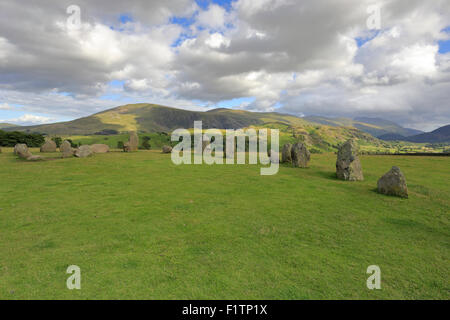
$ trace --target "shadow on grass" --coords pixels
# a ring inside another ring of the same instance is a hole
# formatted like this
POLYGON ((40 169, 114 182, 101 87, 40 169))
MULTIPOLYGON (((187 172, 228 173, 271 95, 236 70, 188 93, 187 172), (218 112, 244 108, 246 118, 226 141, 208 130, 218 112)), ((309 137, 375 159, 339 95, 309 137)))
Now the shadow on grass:
POLYGON ((324 178, 332 180, 336 180, 336 181, 338 180, 337 177, 336 173, 334 172, 318 171, 316 174, 321 177, 324 178))

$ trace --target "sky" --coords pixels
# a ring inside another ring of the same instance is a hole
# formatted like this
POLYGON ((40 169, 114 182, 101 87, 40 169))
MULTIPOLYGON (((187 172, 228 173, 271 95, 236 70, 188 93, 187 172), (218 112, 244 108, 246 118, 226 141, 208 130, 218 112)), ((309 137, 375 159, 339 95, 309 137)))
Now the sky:
POLYGON ((22 1, 0 0, 0 122, 30 125, 69 120, 85 116, 124 104, 145 102, 192 110, 206 110, 222 107, 262 112, 273 111, 303 116, 316 115, 331 117, 378 117, 394 121, 406 127, 429 131, 450 123, 450 1, 446 0, 322 0, 308 1, 286 0, 167 0, 163 1, 69 0, 48 0, 22 1), (80 8, 79 21, 72 7, 80 8))

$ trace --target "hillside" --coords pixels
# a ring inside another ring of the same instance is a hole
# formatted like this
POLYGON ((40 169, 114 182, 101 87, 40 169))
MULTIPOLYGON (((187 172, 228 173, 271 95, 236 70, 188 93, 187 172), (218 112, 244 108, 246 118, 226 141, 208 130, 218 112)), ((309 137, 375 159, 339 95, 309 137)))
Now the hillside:
POLYGON ((406 137, 422 133, 424 132, 417 130, 408 128, 404 128, 397 124, 391 121, 379 118, 360 117, 355 119, 343 118, 331 118, 315 116, 304 117, 305 120, 317 123, 333 126, 340 126, 353 127, 370 134, 381 139, 385 140, 389 140, 391 134, 399 135, 405 137, 406 137), (382 139, 384 135, 389 139, 382 139))
POLYGON ((423 142, 432 143, 450 142, 450 125, 446 125, 446 126, 441 127, 429 133, 424 133, 410 137, 407 137, 406 140, 407 141, 419 143, 425 143, 423 142))
POLYGON ((103 133, 110 134, 116 134, 125 133, 132 130, 137 131, 141 134, 151 135, 160 132, 169 132, 179 128, 192 128, 195 120, 203 120, 203 128, 234 129, 250 127, 261 128, 276 128, 280 130, 280 144, 288 142, 302 141, 317 152, 330 151, 335 151, 338 144, 350 138, 354 138, 360 141, 360 144, 365 146, 384 147, 385 143, 364 132, 353 127, 346 127, 323 125, 290 115, 277 113, 261 113, 220 108, 204 112, 197 112, 150 104, 133 104, 122 106, 72 121, 34 126, 13 127, 5 130, 15 130, 27 132, 37 132, 49 135, 67 136, 95 136, 103 133))
POLYGON ((406 141, 407 139, 408 138, 404 136, 399 134, 393 133, 387 133, 377 137, 380 139, 386 141, 406 141))
POLYGON ((122 106, 104 111, 96 114, 71 121, 51 124, 29 126, 25 126, 17 128, 10 128, 7 130, 13 130, 32 132, 36 132, 53 135, 90 135, 105 130, 114 130, 120 132, 124 132, 132 130, 143 132, 157 132, 161 131, 168 132, 178 128, 192 128, 194 120, 203 120, 203 128, 233 129, 262 125, 269 122, 279 122, 293 126, 300 126, 308 123, 300 118, 294 116, 275 113, 257 113, 239 110, 223 109, 217 109, 206 112, 197 112, 151 104, 132 104, 122 106))
POLYGON ((0 123, 0 129, 12 128, 13 127, 18 127, 18 125, 7 123, 0 123))

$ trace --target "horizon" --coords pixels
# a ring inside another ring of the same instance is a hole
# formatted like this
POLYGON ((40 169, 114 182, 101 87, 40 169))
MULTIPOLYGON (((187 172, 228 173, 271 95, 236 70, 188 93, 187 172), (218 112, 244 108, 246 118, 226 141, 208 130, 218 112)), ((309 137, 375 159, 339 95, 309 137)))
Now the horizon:
MULTIPOLYGON (((355 121, 359 121, 358 118, 364 118, 374 120, 379 120, 392 122, 391 120, 381 118, 377 117, 367 117, 359 116, 352 118, 342 117, 324 116, 318 115, 298 116, 293 114, 277 112, 278 111, 261 111, 241 110, 244 111, 256 113, 275 113, 285 115, 294 116, 300 118, 316 117, 320 117, 326 119, 347 119, 355 121)), ((73 121, 82 118, 89 117, 97 113, 93 114, 77 118, 66 120, 52 122, 37 124, 23 124, 23 125, 11 123, 0 121, 0 125, 2 124, 13 125, 17 125, 17 127, 24 126, 36 126, 50 124, 63 123, 73 121)), ((168 108, 191 111, 200 112, 207 112, 224 109, 227 110, 236 110, 235 108, 219 107, 206 110, 194 110, 184 109, 179 107, 175 107, 159 105, 157 106, 168 108)), ((154 105, 156 104, 151 103, 137 102, 139 103, 126 104, 103 110, 98 113, 105 112, 111 110, 128 105, 145 104, 154 105)), ((446 126, 450 125, 450 123, 445 125, 435 128, 429 131, 425 131, 418 129, 417 130, 421 131, 424 133, 431 132, 446 126)), ((412 128, 402 127, 408 129, 414 129, 416 128, 412 128)), ((402 126, 394 122, 393 122, 395 124, 400 126, 402 126)), ((365 122, 361 120, 363 123, 365 122)))
POLYGON ((420 1, 402 1, 379 2, 350 0, 344 4, 326 0, 298 4, 288 1, 212 0, 208 1, 190 0, 157 2, 133 1, 133 6, 119 1, 60 1, 56 3, 43 0, 32 6, 0 0, 0 122, 21 125, 34 125, 70 121, 122 105, 145 100, 176 108, 197 111, 225 108, 258 112, 275 112, 297 116, 319 116, 331 118, 349 118, 364 117, 388 119, 404 127, 429 132, 450 123, 450 3, 438 0, 431 6, 420 1))

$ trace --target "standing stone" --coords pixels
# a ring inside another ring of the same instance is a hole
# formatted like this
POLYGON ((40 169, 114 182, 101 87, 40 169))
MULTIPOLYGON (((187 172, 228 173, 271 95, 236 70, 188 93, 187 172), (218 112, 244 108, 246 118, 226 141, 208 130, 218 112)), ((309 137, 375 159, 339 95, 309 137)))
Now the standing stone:
POLYGON ((129 141, 125 143, 123 148, 124 152, 134 152, 138 150, 139 140, 138 136, 135 131, 131 131, 130 134, 129 141))
POLYGON ((292 161, 292 157, 291 153, 292 149, 292 145, 290 144, 286 144, 283 146, 282 153, 282 162, 285 163, 291 163, 292 161))
POLYGON ((56 152, 57 146, 55 142, 51 140, 47 140, 42 146, 41 145, 40 152, 46 153, 44 152, 56 152))
POLYGON ((380 178, 377 183, 378 191, 379 193, 383 194, 396 196, 404 198, 408 198, 408 191, 405 177, 399 168, 395 166, 393 166, 390 171, 380 178))
POLYGON ((165 145, 164 145, 162 149, 162 152, 165 153, 171 153, 172 151, 172 147, 165 145))
POLYGON ((91 156, 93 153, 90 146, 88 145, 83 145, 81 146, 75 150, 74 155, 77 157, 81 158, 85 158, 91 156))
POLYGON ((14 154, 15 154, 21 158, 24 159, 26 159, 32 156, 32 154, 28 149, 27 145, 25 144, 16 144, 14 150, 14 154))
POLYGON ((105 144, 94 144, 90 146, 93 153, 108 153, 109 151, 109 146, 105 144))
POLYGON ((349 181, 360 181, 364 180, 361 164, 358 155, 358 148, 356 143, 352 140, 347 140, 339 149, 337 156, 336 167, 336 171, 338 179, 349 181))
POLYGON ((291 154, 292 162, 293 166, 296 167, 304 168, 308 167, 308 163, 310 160, 310 152, 309 152, 304 144, 299 142, 293 145, 291 150, 291 154))
POLYGON ((60 146, 60 151, 62 154, 62 158, 66 158, 73 157, 74 153, 74 150, 73 150, 69 141, 65 140, 60 146))

